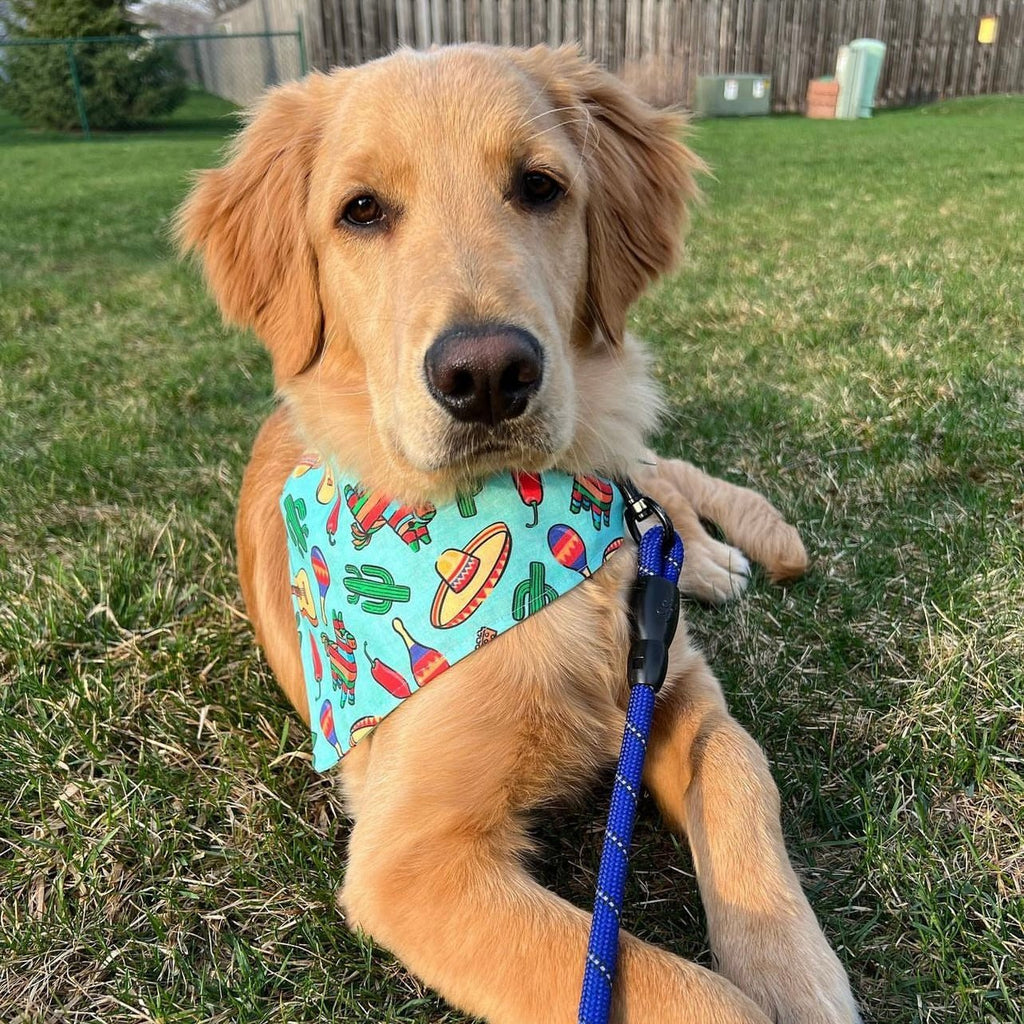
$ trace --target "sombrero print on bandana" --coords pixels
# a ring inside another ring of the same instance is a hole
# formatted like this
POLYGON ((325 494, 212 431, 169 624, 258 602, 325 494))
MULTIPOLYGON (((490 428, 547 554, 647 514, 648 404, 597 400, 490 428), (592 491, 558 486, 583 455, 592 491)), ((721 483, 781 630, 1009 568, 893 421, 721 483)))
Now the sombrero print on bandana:
POLYGON ((403 701, 460 660, 581 583, 623 542, 623 499, 610 481, 595 475, 504 473, 489 478, 475 491, 446 506, 407 506, 367 489, 315 455, 304 457, 287 481, 280 500, 288 541, 291 590, 309 703, 315 769, 329 769, 403 701))

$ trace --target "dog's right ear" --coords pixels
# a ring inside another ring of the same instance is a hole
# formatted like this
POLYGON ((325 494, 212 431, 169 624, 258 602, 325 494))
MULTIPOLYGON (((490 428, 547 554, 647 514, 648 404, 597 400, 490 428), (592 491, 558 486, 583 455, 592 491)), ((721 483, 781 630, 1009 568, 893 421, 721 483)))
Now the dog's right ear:
POLYGON ((308 183, 320 134, 328 76, 314 74, 303 81, 271 90, 250 114, 248 124, 233 144, 229 162, 221 168, 200 172, 195 187, 177 214, 176 234, 180 251, 197 253, 204 266, 206 279, 227 322, 253 328, 271 352, 277 386, 306 369, 319 349, 323 329, 316 258, 309 239, 306 218, 308 183))

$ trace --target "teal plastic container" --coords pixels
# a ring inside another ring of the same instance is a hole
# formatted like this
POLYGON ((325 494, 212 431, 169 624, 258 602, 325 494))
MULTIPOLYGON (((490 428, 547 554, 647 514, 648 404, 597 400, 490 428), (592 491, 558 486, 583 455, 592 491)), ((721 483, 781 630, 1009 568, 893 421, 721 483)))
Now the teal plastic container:
POLYGON ((756 74, 727 74, 698 77, 695 104, 695 114, 704 117, 751 116, 763 116, 770 113, 771 95, 771 82, 767 76, 756 74))
POLYGON ((836 78, 841 82, 836 114, 837 118, 848 119, 871 117, 886 50, 886 44, 878 40, 864 38, 855 40, 845 47, 841 48, 837 62, 836 78))

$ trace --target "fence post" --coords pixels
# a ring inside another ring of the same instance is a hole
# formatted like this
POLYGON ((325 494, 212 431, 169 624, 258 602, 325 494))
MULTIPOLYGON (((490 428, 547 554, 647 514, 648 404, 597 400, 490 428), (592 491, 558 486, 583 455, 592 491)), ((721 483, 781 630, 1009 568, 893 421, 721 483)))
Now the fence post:
POLYGON ((299 52, 300 68, 301 75, 304 77, 308 72, 308 65, 304 32, 303 16, 301 12, 297 12, 296 16, 297 28, 297 36, 299 52))
POLYGON ((91 139, 91 133, 88 121, 84 97, 82 93, 77 64, 73 50, 73 43, 69 41, 66 45, 66 51, 68 59, 74 93, 84 139, 91 139))
POLYGON ((191 43, 192 56, 195 73, 195 84, 200 85, 204 85, 202 59, 198 40, 192 38, 191 43))

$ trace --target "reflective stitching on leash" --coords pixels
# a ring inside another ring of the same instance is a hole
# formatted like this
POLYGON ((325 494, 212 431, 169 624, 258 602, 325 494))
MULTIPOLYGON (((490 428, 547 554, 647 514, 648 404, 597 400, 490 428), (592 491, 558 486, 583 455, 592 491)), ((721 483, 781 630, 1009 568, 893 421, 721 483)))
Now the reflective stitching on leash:
POLYGON ((623 855, 624 858, 628 858, 628 850, 620 838, 613 832, 606 828, 605 833, 606 839, 611 841, 619 850, 623 855))
POLYGON ((633 800, 634 804, 638 804, 639 800, 639 795, 626 778, 621 773, 616 773, 615 781, 627 791, 633 800))
POLYGON ((613 981, 612 976, 602 962, 597 959, 596 955, 588 952, 587 961, 599 970, 611 988, 613 981))
POLYGON ((606 904, 615 916, 617 920, 621 920, 621 910, 604 890, 599 887, 596 890, 596 896, 606 904))
POLYGON ((637 728, 634 724, 627 719, 625 723, 625 728, 630 734, 634 736, 646 752, 648 745, 647 739, 637 728))

